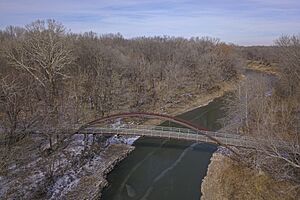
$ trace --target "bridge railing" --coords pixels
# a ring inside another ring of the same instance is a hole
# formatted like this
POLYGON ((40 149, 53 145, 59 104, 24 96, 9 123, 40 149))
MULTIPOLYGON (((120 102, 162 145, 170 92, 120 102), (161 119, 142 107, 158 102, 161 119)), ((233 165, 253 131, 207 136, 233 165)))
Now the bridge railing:
MULTIPOLYGON (((185 133, 192 134, 198 134, 202 135, 207 134, 211 136, 217 137, 232 138, 240 139, 241 137, 240 135, 234 134, 230 134, 222 132, 206 131, 201 131, 197 132, 193 130, 187 128, 173 127, 146 125, 127 125, 118 127, 106 126, 102 126, 101 128, 113 129, 120 130, 126 129, 137 130, 152 130, 168 132, 170 131, 173 132, 177 132, 187 134, 185 133)), ((89 131, 93 132, 93 131, 98 129, 98 131, 100 127, 94 126, 96 127, 89 127, 84 130, 89 131)))
POLYGON ((201 131, 197 132, 193 130, 187 128, 171 127, 162 126, 140 125, 127 125, 123 126, 115 127, 110 126, 96 127, 97 126, 85 128, 85 133, 103 133, 107 132, 108 133, 128 135, 136 135, 145 136, 162 137, 184 139, 199 141, 212 142, 209 138, 204 135, 208 135, 219 140, 225 144, 230 144, 234 142, 235 144, 243 146, 244 140, 240 135, 224 133, 219 132, 207 131, 201 131))
MULTIPOLYGON (((210 139, 205 135, 208 135, 227 145, 231 145, 243 147, 255 147, 258 143, 258 141, 263 142, 260 139, 248 136, 243 136, 236 134, 232 134, 221 132, 205 131, 201 131, 197 132, 193 130, 186 128, 182 128, 161 126, 139 125, 128 125, 127 126, 113 127, 109 126, 97 127, 96 126, 92 127, 88 127, 84 129, 81 133, 93 134, 95 133, 99 134, 100 133, 121 134, 126 135, 149 136, 156 137, 173 138, 191 140, 195 141, 210 142, 216 143, 217 142, 210 139)), ((283 142, 279 144, 274 144, 277 146, 283 146, 283 142)))
MULTIPOLYGON (((163 137, 168 137, 169 135, 173 137, 177 134, 177 138, 184 138, 182 137, 193 139, 197 140, 195 135, 203 136, 208 135, 214 138, 216 138, 220 141, 225 144, 230 144, 234 143, 238 146, 253 146, 257 145, 258 141, 262 142, 263 139, 260 139, 249 136, 244 136, 237 134, 227 133, 223 132, 205 131, 204 130, 196 132, 196 131, 187 128, 175 127, 160 126, 146 125, 131 125, 125 124, 127 125, 118 126, 114 127, 110 125, 100 127, 96 126, 91 126, 84 129, 86 133, 93 133, 101 131, 103 133, 107 132, 110 133, 117 133, 129 135, 136 135, 164 136, 160 134, 167 134, 163 137)), ((202 138, 206 141, 210 141, 206 138, 202 138)), ((282 144, 284 143, 279 143, 282 144)))

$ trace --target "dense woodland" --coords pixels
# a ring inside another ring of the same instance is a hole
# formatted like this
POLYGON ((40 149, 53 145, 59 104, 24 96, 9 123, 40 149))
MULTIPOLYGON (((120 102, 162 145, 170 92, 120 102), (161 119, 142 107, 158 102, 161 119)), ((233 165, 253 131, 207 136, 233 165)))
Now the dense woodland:
POLYGON ((253 135, 259 141, 264 141, 254 150, 239 150, 240 159, 250 167, 263 170, 280 179, 291 180, 300 183, 300 140, 299 136, 300 80, 300 36, 286 36, 279 38, 273 47, 240 47, 226 44, 217 39, 207 37, 190 39, 170 37, 143 37, 131 39, 125 39, 119 34, 98 35, 92 32, 81 34, 77 34, 67 31, 63 25, 53 20, 46 21, 36 21, 24 27, 8 27, 0 32, 0 117, 1 139, 5 144, 5 153, 1 153, 0 171, 4 172, 7 167, 7 161, 11 159, 18 159, 9 153, 14 144, 26 136, 27 131, 37 131, 45 134, 45 138, 50 144, 50 150, 54 139, 61 131, 95 118, 107 115, 115 112, 145 110, 152 109, 164 112, 163 106, 168 103, 173 102, 183 95, 198 93, 205 94, 218 89, 222 83, 238 79, 245 67, 246 60, 257 60, 271 67, 275 62, 279 69, 278 80, 270 95, 266 95, 267 87, 263 79, 259 80, 246 79, 241 84, 228 103, 228 115, 226 119, 227 128, 241 134, 253 135), (285 148, 279 148, 274 144, 279 141, 287 144, 285 148))
POLYGON ((17 27, 9 27, 1 33, 1 97, 2 125, 12 137, 17 129, 24 130, 33 127, 46 132, 73 124, 82 122, 117 111, 126 111, 143 110, 158 107, 168 102, 172 102, 178 96, 185 93, 203 92, 216 89, 221 82, 236 78, 238 65, 240 61, 233 47, 212 38, 194 38, 190 39, 162 37, 148 38, 125 39, 120 35, 98 35, 91 32, 80 35, 67 32, 62 24, 50 20, 46 22, 37 21, 23 28, 17 27))

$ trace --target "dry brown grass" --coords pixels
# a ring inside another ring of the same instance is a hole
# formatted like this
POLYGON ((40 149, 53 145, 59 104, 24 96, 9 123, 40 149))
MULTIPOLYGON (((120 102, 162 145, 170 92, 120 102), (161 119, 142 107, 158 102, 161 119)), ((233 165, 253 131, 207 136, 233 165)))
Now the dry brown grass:
POLYGON ((263 63, 265 62, 255 61, 249 61, 251 60, 247 61, 247 65, 248 69, 249 69, 264 73, 269 74, 275 75, 279 75, 279 70, 277 64, 273 63, 269 64, 263 63))
POLYGON ((294 200, 299 199, 300 192, 293 183, 285 181, 277 181, 273 179, 266 174, 253 170, 237 164, 230 159, 220 154, 214 154, 209 168, 207 176, 204 180, 201 190, 203 194, 202 200, 267 200, 294 200))

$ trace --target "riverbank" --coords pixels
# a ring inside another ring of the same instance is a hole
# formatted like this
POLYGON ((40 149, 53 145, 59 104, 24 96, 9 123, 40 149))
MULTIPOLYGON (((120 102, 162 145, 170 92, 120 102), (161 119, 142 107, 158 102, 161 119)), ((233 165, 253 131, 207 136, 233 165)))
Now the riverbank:
POLYGON ((278 200, 296 200, 298 196, 294 186, 292 183, 284 181, 277 181, 273 179, 266 174, 246 167, 236 163, 226 156, 219 153, 214 153, 211 158, 211 162, 208 168, 207 175, 204 179, 202 183, 201 189, 202 195, 201 200, 235 200, 233 199, 241 200, 239 199, 248 200, 263 200, 267 199, 278 200))
MULTIPOLYGON (((259 200, 269 199, 276 200, 294 200, 299 199, 300 193, 299 186, 291 182, 276 180, 267 174, 259 170, 251 169, 246 166, 231 159, 218 151, 212 155, 210 165, 209 163, 207 174, 202 183, 201 188, 202 195, 201 200, 225 200, 238 199, 250 200, 254 199, 259 200)), ((271 75, 280 76, 279 72, 271 66, 267 66, 261 63, 253 61, 255 62, 249 62, 247 69, 260 73, 271 75)))
MULTIPOLYGON (((238 82, 244 79, 244 75, 240 75, 237 79, 226 82, 223 83, 218 86, 218 89, 206 93, 195 93, 187 95, 183 95, 186 97, 181 99, 176 100, 176 104, 172 104, 165 107, 161 108, 163 111, 163 113, 173 116, 179 115, 197 108, 202 107, 207 105, 215 99, 223 96, 227 93, 236 89, 236 86, 238 82)), ((154 125, 161 123, 161 122, 162 121, 153 119, 154 120, 149 120, 145 122, 145 124, 154 125)), ((155 112, 160 113, 162 111, 158 109, 154 109, 155 112)))
POLYGON ((267 65, 265 63, 257 61, 253 61, 249 60, 247 62, 247 68, 254 71, 259 72, 257 73, 262 73, 272 75, 278 76, 280 74, 279 71, 279 67, 275 63, 267 65))
POLYGON ((185 101, 180 102, 173 107, 170 107, 167 111, 168 114, 175 116, 175 115, 179 115, 181 114, 200 107, 205 106, 211 102, 215 99, 225 95, 227 93, 234 90, 236 87, 237 82, 244 78, 243 77, 242 75, 239 79, 230 81, 229 82, 225 82, 221 85, 219 85, 219 89, 209 92, 206 94, 195 94, 192 99, 191 97, 185 101))
MULTIPOLYGON (((101 196, 102 189, 108 185, 106 178, 107 174, 135 148, 133 146, 126 144, 126 139, 120 138, 120 144, 115 144, 116 141, 105 140, 99 143, 91 137, 86 144, 81 136, 72 138, 68 141, 64 141, 69 145, 59 154, 54 152, 50 157, 40 155, 45 144, 43 138, 32 138, 28 136, 26 140, 22 141, 22 146, 26 145, 29 147, 34 143, 37 147, 35 148, 25 148, 26 152, 23 151, 21 157, 28 161, 26 165, 15 166, 8 171, 9 176, 0 176, 0 196, 6 199, 17 199, 23 197, 29 199, 61 199, 65 198, 76 199, 94 199, 101 196), (49 180, 49 170, 51 170, 51 177, 49 180), (47 168, 53 164, 53 167, 47 168), (24 158, 23 154, 27 155, 24 158), (12 180, 10 177, 14 177, 12 180)), ((164 108, 164 112, 173 115, 177 115, 198 107, 206 105, 214 99, 223 95, 230 90, 234 89, 235 81, 223 84, 218 90, 212 91, 208 94, 189 94, 189 98, 184 98, 187 96, 182 96, 181 100, 176 99, 175 103, 164 108)), ((152 112, 161 112, 158 107, 152 112)))
POLYGON ((100 153, 99 157, 102 158, 98 162, 94 163, 92 169, 84 176, 79 179, 77 185, 69 191, 62 196, 58 197, 61 199, 71 199, 75 200, 90 199, 99 199, 101 196, 101 192, 104 187, 108 186, 108 183, 106 179, 107 174, 121 161, 135 148, 133 146, 129 146, 125 144, 112 144, 104 151, 100 153))
POLYGON ((43 144, 43 138, 37 137, 26 137, 21 145, 28 147, 22 152, 17 152, 16 149, 12 149, 17 156, 21 153, 27 162, 19 166, 17 164, 10 167, 6 174, 0 174, 0 197, 4 199, 55 199, 96 199, 101 196, 101 191, 108 183, 105 176, 113 169, 116 164, 126 157, 135 147, 126 144, 126 141, 114 141, 108 146, 106 141, 95 144, 90 136, 87 143, 83 142, 83 135, 75 135, 69 139, 68 144, 65 148, 61 149, 61 153, 57 152, 53 152, 52 157, 48 158, 39 154, 40 149, 43 144), (49 173, 51 169, 51 176, 49 173))

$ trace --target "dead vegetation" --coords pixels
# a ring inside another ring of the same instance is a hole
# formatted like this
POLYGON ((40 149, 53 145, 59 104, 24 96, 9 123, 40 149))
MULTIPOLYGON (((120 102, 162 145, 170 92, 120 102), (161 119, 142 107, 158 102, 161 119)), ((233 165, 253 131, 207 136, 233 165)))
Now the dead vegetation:
MULTIPOLYGON (((240 158, 246 166, 257 171, 262 171, 275 180, 280 182, 283 181, 291 182, 291 188, 285 188, 287 194, 290 189, 297 189, 299 192, 300 178, 300 117, 299 113, 300 103, 299 99, 300 95, 299 88, 300 78, 299 74, 300 66, 300 47, 299 36, 283 36, 276 41, 277 49, 280 53, 278 56, 278 70, 279 76, 271 78, 263 74, 258 77, 247 78, 237 89, 228 103, 227 108, 229 112, 226 120, 228 123, 227 129, 243 135, 250 135, 256 139, 258 145, 253 149, 239 149, 240 158)), ((271 192, 277 188, 275 187, 268 190, 271 192)))
POLYGON ((217 153, 213 155, 210 163, 207 175, 203 181, 201 190, 203 194, 201 198, 203 200, 241 200, 239 199, 248 200, 263 200, 267 199, 278 200, 294 200, 299 198, 299 192, 296 184, 288 181, 280 181, 276 180, 269 175, 258 170, 254 170, 241 165, 233 161, 229 158, 217 153))
MULTIPOLYGON (((38 189, 26 180, 23 184, 28 184, 28 191, 34 192, 42 197, 49 196, 57 178, 64 175, 59 169, 67 170, 66 163, 61 162, 61 157, 68 157, 67 163, 71 164, 74 157, 64 155, 62 146, 69 140, 61 136, 60 133, 92 119, 116 112, 155 110, 161 112, 165 112, 166 107, 176 104, 187 96, 199 95, 218 90, 223 83, 237 78, 239 68, 242 62, 236 51, 235 47, 221 42, 217 39, 207 37, 186 39, 182 38, 162 37, 125 39, 119 34, 98 35, 94 33, 75 34, 67 31, 63 25, 53 20, 42 21, 38 20, 24 27, 10 27, 0 32, 0 137, 5 139, 0 144, 1 173, 5 178, 9 173, 12 166, 16 166, 15 172, 21 169, 24 176, 31 177, 31 173, 26 174, 27 169, 22 169, 27 166, 23 161, 33 162, 42 158, 41 183, 42 188, 38 189), (40 132, 42 140, 28 142, 30 133, 40 132), (31 158, 25 155, 36 155, 31 158)), ((20 180, 20 174, 15 174, 15 180, 20 180)), ((82 155, 92 152, 83 150, 82 155)), ((21 180, 19 188, 23 185, 21 180)))

